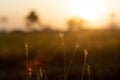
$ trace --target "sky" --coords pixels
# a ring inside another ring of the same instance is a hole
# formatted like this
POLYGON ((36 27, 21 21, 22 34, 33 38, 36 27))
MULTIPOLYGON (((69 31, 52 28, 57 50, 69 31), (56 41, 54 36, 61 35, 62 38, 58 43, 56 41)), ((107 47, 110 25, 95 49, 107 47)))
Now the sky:
POLYGON ((41 23, 46 25, 50 25, 52 29, 59 29, 63 30, 67 29, 66 25, 66 21, 71 17, 75 16, 83 18, 87 21, 86 24, 87 27, 89 25, 88 29, 89 28, 101 28, 101 26, 105 26, 104 27, 110 22, 110 13, 113 12, 115 13, 116 17, 115 16, 115 21, 117 24, 118 26, 120 23, 120 0, 0 0, 0 18, 4 16, 8 18, 8 20, 7 24, 2 24, 0 21, 0 26, 0 30, 4 29, 8 30, 19 29, 25 29, 25 19, 26 17, 29 13, 32 10, 36 11, 36 12, 39 16, 41 23), (1 25, 5 25, 3 28, 1 25), (93 27, 96 26, 98 27, 93 27))

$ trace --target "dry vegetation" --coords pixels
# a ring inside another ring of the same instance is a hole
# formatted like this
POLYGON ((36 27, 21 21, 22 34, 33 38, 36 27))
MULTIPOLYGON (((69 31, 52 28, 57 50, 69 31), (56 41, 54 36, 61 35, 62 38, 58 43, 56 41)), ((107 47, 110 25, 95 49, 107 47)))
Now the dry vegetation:
MULTIPOLYGON (((19 32, 7 33, 1 33, 0 36, 0 80, 25 80, 26 72, 26 55, 25 51, 24 42, 26 42, 29 46, 29 53, 28 58, 29 64, 33 69, 33 74, 34 72, 34 67, 35 69, 34 62, 34 57, 38 57, 42 59, 42 67, 46 70, 46 74, 48 78, 48 80, 63 80, 64 78, 64 68, 67 67, 63 65, 68 65, 74 50, 77 44, 79 46, 75 52, 74 59, 73 57, 72 63, 70 66, 69 74, 67 76, 67 80, 81 80, 82 73, 83 71, 83 67, 86 67, 84 71, 84 80, 89 80, 89 76, 86 72, 90 70, 90 72, 91 80, 115 80, 120 79, 119 76, 120 66, 119 61, 120 63, 120 49, 119 51, 120 45, 120 31, 110 32, 112 31, 82 31, 80 32, 65 32, 64 35, 64 50, 61 44, 61 40, 58 34, 58 32, 39 32, 23 33, 19 32), (87 62, 86 64, 90 63, 88 64, 90 65, 84 66, 84 50, 85 49, 87 49, 89 53, 88 55, 87 62), (64 63, 65 59, 63 54, 65 48, 66 58, 66 63, 64 63)), ((34 76, 33 79, 35 80, 34 76)))

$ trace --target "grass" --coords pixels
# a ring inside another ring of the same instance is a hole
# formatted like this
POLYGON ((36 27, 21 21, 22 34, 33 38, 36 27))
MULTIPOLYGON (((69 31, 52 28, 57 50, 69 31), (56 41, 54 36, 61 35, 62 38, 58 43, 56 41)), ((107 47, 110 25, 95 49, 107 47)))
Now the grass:
POLYGON ((68 67, 66 69, 66 80, 67 80, 67 76, 69 75, 72 64, 72 63, 74 59, 75 54, 78 48, 78 45, 76 45, 71 57, 69 61, 68 67))
MULTIPOLYGON (((0 52, 1 50, 0 59, 1 64, 0 69, 1 69, 0 78, 2 80, 15 80, 19 78, 19 79, 23 80, 26 74, 25 73, 26 67, 25 69, 26 64, 25 59, 26 61, 26 55, 24 47, 24 40, 29 46, 29 61, 30 65, 34 68, 34 58, 37 56, 44 56, 45 61, 44 62, 43 68, 47 69, 46 70, 46 73, 48 77, 48 80, 54 80, 63 79, 63 75, 62 74, 64 73, 63 66, 64 64, 63 51, 61 48, 61 42, 57 35, 59 34, 57 32, 53 32, 43 33, 35 32, 33 33, 8 33, 10 34, 5 33, 1 33, 0 36, 0 52)), ((66 60, 66 65, 69 65, 69 60, 71 60, 71 56, 73 53, 74 45, 72 45, 77 43, 78 46, 79 44, 79 49, 77 49, 76 54, 74 57, 74 60, 72 60, 72 65, 69 72, 68 76, 68 80, 72 80, 73 77, 75 80, 79 80, 81 79, 80 75, 82 75, 84 55, 83 50, 86 49, 89 51, 88 57, 88 61, 90 66, 90 70, 88 67, 88 72, 91 71, 90 73, 90 77, 94 80, 100 79, 105 80, 107 77, 107 79, 112 78, 114 79, 119 78, 118 73, 119 75, 120 65, 119 63, 120 59, 120 53, 119 49, 120 45, 120 35, 119 37, 120 32, 119 31, 115 32, 105 31, 83 31, 79 32, 69 33, 64 33, 64 40, 66 53, 65 53, 67 57, 66 60)), ((86 76, 87 74, 83 75, 86 76)))
POLYGON ((29 53, 28 48, 28 44, 26 42, 24 43, 25 47, 26 57, 26 73, 27 77, 26 75, 26 80, 30 80, 29 79, 31 75, 30 73, 30 76, 28 70, 29 66, 28 57, 29 54, 27 53, 29 53))
POLYGON ((82 73, 81 80, 84 80, 84 76, 87 63, 87 59, 88 51, 86 50, 84 50, 84 60, 83 69, 82 73))

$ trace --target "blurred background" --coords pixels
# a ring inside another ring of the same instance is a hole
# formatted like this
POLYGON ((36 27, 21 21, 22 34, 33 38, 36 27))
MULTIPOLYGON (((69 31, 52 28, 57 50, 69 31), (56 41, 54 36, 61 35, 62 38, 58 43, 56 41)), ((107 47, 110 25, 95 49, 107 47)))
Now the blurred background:
POLYGON ((120 77, 120 63, 119 65, 120 59, 120 20, 120 0, 0 0, 0 80, 24 80, 29 77, 30 77, 28 80, 86 80, 120 80, 119 75, 120 77), (72 61, 69 72, 67 75, 67 79, 64 78, 65 75, 64 72, 65 71, 64 66, 68 67, 71 60, 72 61), (37 76, 37 73, 42 74, 38 72, 42 68, 45 78, 40 79, 41 76, 37 76), (84 50, 88 50, 87 58, 84 57, 84 50), (86 65, 84 59, 86 59, 86 65), (32 75, 30 76, 29 71, 32 75))

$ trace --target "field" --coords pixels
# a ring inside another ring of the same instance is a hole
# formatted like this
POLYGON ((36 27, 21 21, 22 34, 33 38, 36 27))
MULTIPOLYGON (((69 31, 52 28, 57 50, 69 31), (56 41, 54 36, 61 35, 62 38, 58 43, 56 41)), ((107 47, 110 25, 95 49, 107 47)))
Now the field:
MULTIPOLYGON (((24 43, 28 45, 28 56, 29 64, 33 69, 33 75, 34 73, 34 69, 35 67, 34 60, 37 56, 41 61, 41 66, 45 69, 48 80, 64 80, 64 50, 65 48, 66 60, 66 66, 70 60, 74 50, 77 46, 79 46, 76 51, 73 60, 69 74, 67 80, 81 80, 82 70, 83 70, 84 54, 84 52, 85 48, 88 52, 87 64, 91 65, 90 66, 90 79, 93 80, 120 80, 120 31, 89 31, 69 32, 63 32, 64 36, 63 37, 63 42, 62 42, 58 32, 31 32, 29 33, 19 32, 15 31, 17 32, 5 33, 0 33, 0 80, 25 80, 26 78, 26 52, 24 43), (64 46, 62 48, 61 44, 63 44, 64 42, 64 46)), ((87 68, 86 67, 84 78, 84 80, 88 80, 87 68)), ((36 80, 34 76, 31 80, 36 80)))

